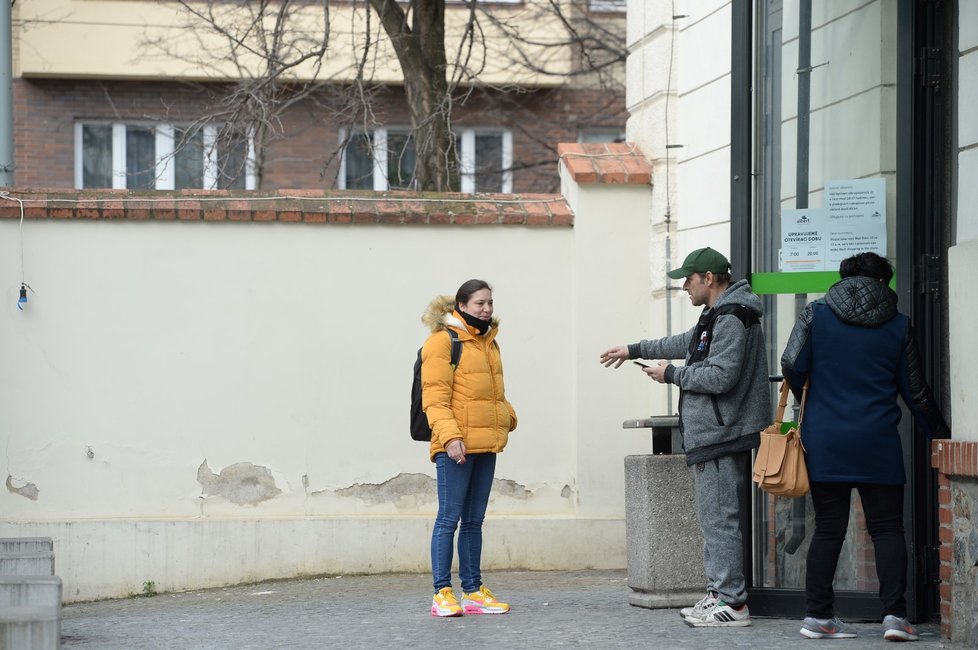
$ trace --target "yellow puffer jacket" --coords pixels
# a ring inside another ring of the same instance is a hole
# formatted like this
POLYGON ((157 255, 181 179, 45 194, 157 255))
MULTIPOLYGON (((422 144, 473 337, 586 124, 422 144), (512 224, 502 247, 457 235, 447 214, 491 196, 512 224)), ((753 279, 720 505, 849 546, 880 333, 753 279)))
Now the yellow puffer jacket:
POLYGON ((433 331, 422 348, 422 406, 432 430, 430 456, 432 460, 453 439, 463 439, 467 453, 501 453, 508 442, 508 433, 516 428, 517 422, 515 411, 505 397, 502 363, 499 348, 494 342, 498 329, 498 319, 494 318, 492 327, 483 335, 468 327, 454 309, 454 299, 450 296, 442 296, 432 301, 421 320, 433 331), (462 346, 458 368, 451 368, 451 341, 447 331, 449 327, 457 332, 462 346))

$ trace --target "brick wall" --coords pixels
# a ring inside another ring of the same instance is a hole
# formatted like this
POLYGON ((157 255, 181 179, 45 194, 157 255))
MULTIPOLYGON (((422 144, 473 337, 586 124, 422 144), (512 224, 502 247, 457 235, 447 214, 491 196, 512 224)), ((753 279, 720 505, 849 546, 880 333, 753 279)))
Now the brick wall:
MULTIPOLYGON (((19 187, 74 187, 74 123, 80 119, 186 123, 200 115, 220 87, 166 82, 16 79, 14 83, 15 185, 19 187)), ((575 142, 583 129, 625 129, 624 94, 596 89, 551 88, 508 93, 476 91, 454 110, 453 120, 458 127, 499 127, 513 130, 514 192, 554 192, 559 189, 556 142, 575 142)), ((337 153, 341 126, 366 123, 345 105, 346 94, 341 87, 325 89, 316 99, 299 103, 283 116, 281 131, 268 147, 262 190, 295 187, 335 189, 339 159, 337 153)), ((408 126, 410 122, 401 88, 386 87, 373 90, 374 125, 408 126)))
POLYGON ((23 208, 23 217, 33 219, 111 219, 173 221, 296 222, 330 224, 419 224, 572 226, 574 215, 562 196, 542 194, 506 195, 424 194, 405 192, 380 193, 359 191, 287 190, 273 192, 234 192, 226 190, 143 191, 117 190, 32 190, 11 188, 0 195, 0 219, 19 219, 23 208))
POLYGON ((975 609, 978 605, 978 578, 974 569, 978 564, 978 531, 974 523, 978 508, 978 443, 949 440, 934 440, 932 444, 931 466, 939 471, 938 477, 940 585, 941 634, 955 643, 974 648, 978 642, 978 630, 975 623, 975 609))

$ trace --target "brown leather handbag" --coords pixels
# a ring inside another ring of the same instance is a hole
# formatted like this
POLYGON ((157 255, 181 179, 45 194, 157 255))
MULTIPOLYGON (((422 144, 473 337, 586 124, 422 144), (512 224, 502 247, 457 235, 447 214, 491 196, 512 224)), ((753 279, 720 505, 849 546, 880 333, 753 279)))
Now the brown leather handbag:
POLYGON ((760 445, 756 454, 753 470, 753 480, 759 488, 774 496, 795 497, 807 494, 810 488, 808 474, 801 437, 801 428, 809 385, 807 381, 804 387, 798 419, 798 423, 786 432, 782 432, 783 419, 789 392, 788 381, 784 380, 781 386, 780 399, 774 423, 760 432, 760 445))

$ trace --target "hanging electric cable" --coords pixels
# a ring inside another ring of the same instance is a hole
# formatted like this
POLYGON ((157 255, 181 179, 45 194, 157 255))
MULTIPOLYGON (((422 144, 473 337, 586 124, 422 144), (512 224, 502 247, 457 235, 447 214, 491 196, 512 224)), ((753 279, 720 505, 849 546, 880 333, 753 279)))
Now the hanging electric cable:
POLYGON ((24 207, 23 200, 16 197, 10 196, 8 191, 0 191, 0 198, 18 202, 20 212, 19 227, 20 258, 21 276, 21 280, 17 304, 18 310, 23 310, 28 301, 28 289, 31 293, 35 293, 33 289, 26 281, 23 228, 24 218, 24 207))

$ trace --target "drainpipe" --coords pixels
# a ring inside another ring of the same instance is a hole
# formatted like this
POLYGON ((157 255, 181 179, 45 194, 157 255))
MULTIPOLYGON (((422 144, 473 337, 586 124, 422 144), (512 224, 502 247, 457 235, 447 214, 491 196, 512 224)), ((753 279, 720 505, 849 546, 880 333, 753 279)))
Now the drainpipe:
POLYGON ((12 89, 12 4, 11 0, 0 0, 0 187, 11 187, 13 183, 13 112, 12 89))
POLYGON ((803 209, 808 207, 809 182, 810 103, 811 65, 811 0, 801 0, 799 8, 799 44, 797 76, 798 81, 797 104, 797 131, 796 208, 803 209))

